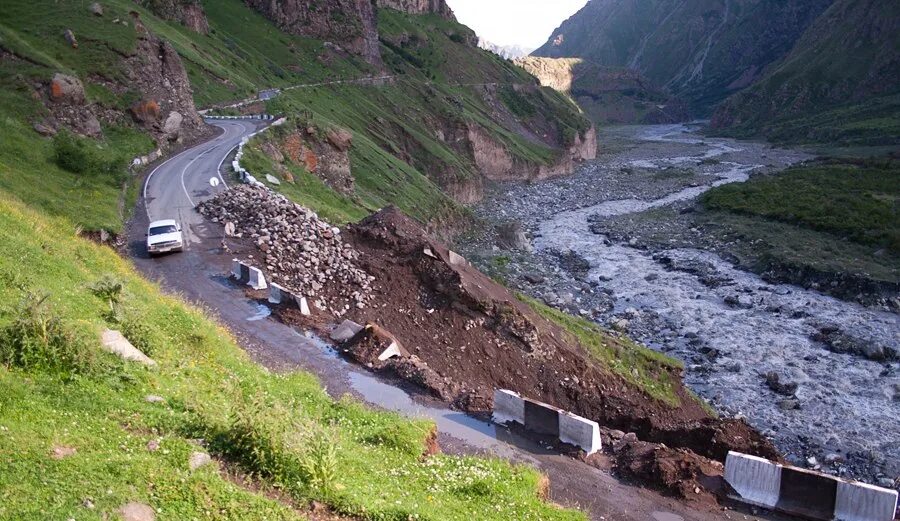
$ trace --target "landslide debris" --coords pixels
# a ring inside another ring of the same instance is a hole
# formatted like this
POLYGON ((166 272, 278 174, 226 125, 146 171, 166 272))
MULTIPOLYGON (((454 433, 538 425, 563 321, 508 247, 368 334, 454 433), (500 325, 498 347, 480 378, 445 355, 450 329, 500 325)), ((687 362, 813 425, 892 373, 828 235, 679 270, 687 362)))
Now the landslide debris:
MULTIPOLYGON (((357 262, 362 269, 376 278, 370 289, 371 307, 347 310, 346 317, 360 324, 375 324, 398 340, 411 355, 380 361, 369 355, 383 352, 366 345, 360 346, 351 341, 340 346, 346 353, 375 370, 387 370, 424 387, 437 397, 470 412, 489 412, 494 388, 506 388, 591 418, 606 427, 636 433, 641 439, 687 449, 705 457, 723 460, 729 449, 771 457, 777 456, 774 446, 742 421, 713 419, 680 383, 680 369, 663 364, 647 369, 657 381, 670 381, 680 405, 676 407, 653 398, 588 353, 575 337, 537 313, 531 306, 476 269, 446 246, 430 237, 420 225, 394 208, 387 208, 346 229, 342 235, 359 254, 357 262)), ((280 309, 275 312, 285 322, 316 326, 326 321, 321 317, 305 318, 296 310, 280 309)), ((612 334, 604 340, 620 353, 635 347, 612 334)))
POLYGON ((251 240, 262 254, 261 260, 247 259, 247 263, 264 270, 268 278, 298 295, 308 297, 321 310, 327 309, 339 317, 351 309, 363 309, 369 299, 370 285, 376 279, 358 266, 359 252, 342 239, 341 230, 328 224, 311 211, 263 187, 243 185, 235 187, 199 204, 197 208, 201 214, 216 223, 234 223, 236 236, 251 240))

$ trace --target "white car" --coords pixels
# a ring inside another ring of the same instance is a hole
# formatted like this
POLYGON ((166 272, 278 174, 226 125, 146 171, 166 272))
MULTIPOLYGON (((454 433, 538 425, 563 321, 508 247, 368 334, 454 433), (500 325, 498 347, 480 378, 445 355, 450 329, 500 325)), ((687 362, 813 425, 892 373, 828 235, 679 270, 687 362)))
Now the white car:
POLYGON ((150 223, 147 234, 147 249, 149 254, 152 255, 176 251, 181 252, 184 248, 181 226, 174 220, 161 220, 150 223))

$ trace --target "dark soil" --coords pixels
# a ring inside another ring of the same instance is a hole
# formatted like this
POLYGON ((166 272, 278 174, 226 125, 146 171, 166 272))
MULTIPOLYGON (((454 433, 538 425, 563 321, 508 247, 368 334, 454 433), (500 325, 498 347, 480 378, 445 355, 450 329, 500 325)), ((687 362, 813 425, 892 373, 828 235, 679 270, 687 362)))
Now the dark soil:
MULTIPOLYGON (((530 307, 429 236, 420 226, 395 209, 386 209, 347 229, 344 237, 360 251, 361 267, 376 277, 370 308, 351 311, 347 317, 361 324, 376 324, 394 335, 413 356, 378 364, 370 355, 378 349, 355 350, 350 343, 342 347, 365 365, 390 370, 429 389, 434 395, 470 412, 483 412, 491 406, 493 389, 506 388, 598 421, 603 426, 636 433, 642 440, 685 449, 705 457, 722 460, 730 449, 770 457, 778 457, 773 446, 743 421, 713 419, 680 384, 676 391, 683 405, 677 409, 651 398, 596 362, 560 328, 536 314, 530 307)), ((321 328, 322 316, 304 317, 294 310, 280 309, 275 313, 286 322, 321 328)), ((681 375, 671 374, 673 380, 679 380, 681 375)), ((656 460, 641 457, 651 464, 656 460)))

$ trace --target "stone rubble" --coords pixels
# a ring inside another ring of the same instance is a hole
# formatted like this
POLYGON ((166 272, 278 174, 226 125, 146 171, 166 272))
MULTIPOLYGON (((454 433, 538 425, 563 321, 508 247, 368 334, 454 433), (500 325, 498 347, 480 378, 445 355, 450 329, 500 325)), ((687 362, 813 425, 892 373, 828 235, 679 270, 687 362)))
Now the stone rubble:
POLYGON ((314 212, 292 202, 283 196, 260 187, 243 185, 224 192, 198 206, 198 211, 213 222, 224 224, 233 222, 236 232, 235 236, 250 239, 262 253, 262 261, 248 259, 247 263, 265 270, 268 277, 299 296, 310 298, 320 309, 327 308, 340 317, 352 307, 364 308, 369 300, 370 288, 374 278, 356 265, 360 254, 349 244, 344 242, 339 229, 318 218, 314 212), (345 302, 324 302, 326 285, 329 295, 339 294, 345 302))

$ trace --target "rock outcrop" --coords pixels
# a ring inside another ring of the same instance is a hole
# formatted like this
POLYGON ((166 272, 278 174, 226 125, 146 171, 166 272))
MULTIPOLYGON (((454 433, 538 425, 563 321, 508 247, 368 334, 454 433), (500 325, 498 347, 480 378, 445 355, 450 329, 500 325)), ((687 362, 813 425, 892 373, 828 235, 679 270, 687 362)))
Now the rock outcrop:
POLYGON ((209 30, 209 25, 202 5, 199 0, 133 0, 138 4, 144 6, 158 16, 164 19, 176 21, 187 27, 195 32, 202 34, 208 34, 209 30))
POLYGON ((361 57, 369 63, 380 67, 382 63, 380 52, 375 11, 371 0, 245 0, 246 4, 262 14, 282 30, 289 33, 332 42, 351 53, 361 57))
POLYGON ((134 120, 152 134, 161 144, 198 135, 204 131, 205 125, 195 107, 190 82, 179 55, 172 45, 156 36, 145 27, 138 16, 134 16, 133 21, 138 37, 135 53, 127 58, 125 67, 128 87, 141 93, 141 99, 131 106, 130 112, 134 120))
POLYGON ((596 157, 598 143, 595 129, 591 127, 581 135, 576 135, 573 144, 563 150, 554 162, 547 164, 541 164, 526 162, 513 157, 506 146, 496 140, 482 128, 473 123, 468 126, 467 140, 473 160, 480 174, 492 181, 538 180, 571 174, 579 163, 596 157))
POLYGON ((292 175, 284 164, 286 159, 321 179, 327 186, 340 193, 347 195, 354 194, 354 185, 349 152, 352 146, 353 136, 349 131, 339 128, 331 128, 323 130, 301 121, 287 134, 274 140, 262 144, 260 149, 274 161, 279 174, 288 181, 292 181, 292 175))
POLYGON ((446 19, 455 20, 455 15, 445 0, 375 0, 378 8, 387 8, 392 9, 410 14, 436 14, 446 19))

